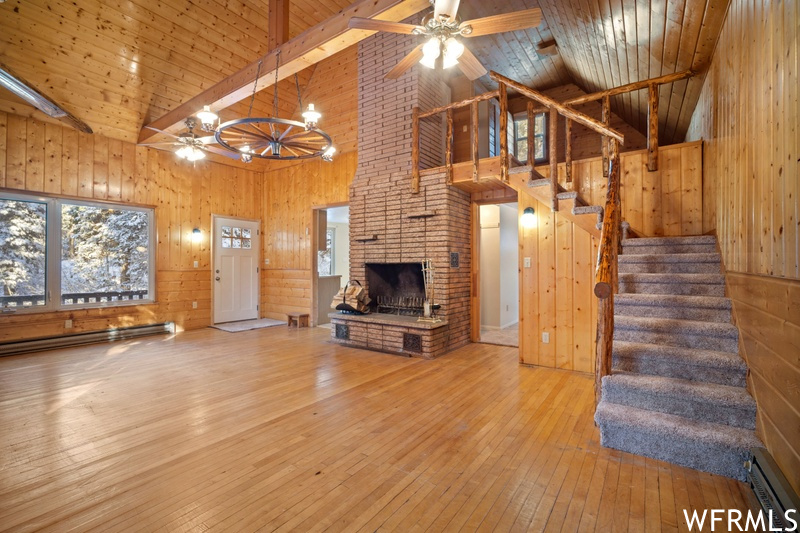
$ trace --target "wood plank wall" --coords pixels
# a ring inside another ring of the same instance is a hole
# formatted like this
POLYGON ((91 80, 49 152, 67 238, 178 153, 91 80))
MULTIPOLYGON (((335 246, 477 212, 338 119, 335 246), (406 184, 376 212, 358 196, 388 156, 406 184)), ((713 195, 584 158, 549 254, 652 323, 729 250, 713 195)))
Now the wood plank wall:
POLYGON ((261 173, 210 162, 189 163, 177 160, 174 155, 97 135, 85 135, 72 129, 0 112, 0 188, 70 197, 154 206, 157 228, 156 286, 158 303, 152 305, 17 315, 0 317, 0 342, 11 340, 174 320, 179 328, 190 329, 209 325, 211 318, 211 260, 208 239, 211 228, 211 213, 256 219, 261 216, 261 173), (196 244, 192 242, 192 231, 195 226, 203 230, 204 242, 196 244), (63 328, 65 319, 72 319, 74 326, 70 331, 63 328), (198 309, 192 309, 192 301, 198 301, 198 309), (195 260, 199 262, 198 268, 192 267, 195 260))
MULTIPOLYGON (((623 217, 640 236, 666 236, 699 235, 707 231, 702 207, 703 179, 702 167, 703 149, 701 141, 659 147, 659 170, 652 172, 647 171, 647 150, 621 153, 621 198, 623 217)), ((569 190, 576 190, 588 205, 605 205, 606 179, 602 175, 602 161, 600 157, 573 161, 573 185, 566 183, 564 162, 558 166, 560 184, 569 190)), ((544 176, 549 178, 549 164, 535 167, 544 176)))
POLYGON ((262 316, 277 319, 286 319, 285 313, 292 311, 310 312, 312 296, 312 257, 311 240, 313 207, 347 204, 349 200, 349 189, 357 167, 357 152, 336 155, 332 164, 314 160, 264 173, 264 203, 261 214, 264 231, 264 260, 269 259, 269 264, 263 264, 261 286, 262 316))
POLYGON ((753 0, 732 0, 701 95, 693 116, 687 139, 705 139, 704 225, 716 229, 727 273, 728 288, 734 303, 734 314, 742 335, 742 353, 751 368, 750 385, 758 404, 758 433, 798 493, 800 489, 800 269, 800 139, 798 99, 800 94, 798 36, 800 24, 800 7, 797 2, 764 2, 753 0))
POLYGON ((597 298, 593 295, 595 259, 597 255, 598 240, 565 218, 551 211, 550 207, 525 194, 519 194, 518 203, 520 217, 526 207, 534 207, 537 222, 534 228, 524 228, 521 224, 519 231, 521 283, 520 288, 520 361, 524 363, 591 373, 594 369, 595 336, 597 317, 597 298), (531 257, 531 268, 524 268, 524 257, 531 257), (549 334, 549 343, 543 342, 541 335, 545 332, 549 334))

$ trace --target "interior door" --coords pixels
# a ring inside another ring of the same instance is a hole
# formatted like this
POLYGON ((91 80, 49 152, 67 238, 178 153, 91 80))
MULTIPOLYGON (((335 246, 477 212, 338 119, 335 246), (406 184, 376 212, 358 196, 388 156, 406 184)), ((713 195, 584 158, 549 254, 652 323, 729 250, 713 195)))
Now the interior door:
POLYGON ((213 234, 213 277, 214 323, 228 322, 258 318, 259 284, 259 222, 240 219, 215 216, 213 234))

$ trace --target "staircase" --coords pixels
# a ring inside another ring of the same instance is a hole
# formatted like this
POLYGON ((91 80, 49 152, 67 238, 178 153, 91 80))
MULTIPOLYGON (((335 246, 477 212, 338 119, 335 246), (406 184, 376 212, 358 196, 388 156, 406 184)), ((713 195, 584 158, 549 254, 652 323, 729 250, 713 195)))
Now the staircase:
POLYGON ((761 445, 754 433, 756 404, 745 388, 747 366, 738 354, 738 329, 731 324, 731 301, 724 297, 725 286, 714 236, 624 239, 619 261, 619 291, 614 300, 613 372, 602 380, 602 398, 594 417, 600 429, 602 445, 741 480, 746 479, 743 463, 749 456, 748 449, 761 445))

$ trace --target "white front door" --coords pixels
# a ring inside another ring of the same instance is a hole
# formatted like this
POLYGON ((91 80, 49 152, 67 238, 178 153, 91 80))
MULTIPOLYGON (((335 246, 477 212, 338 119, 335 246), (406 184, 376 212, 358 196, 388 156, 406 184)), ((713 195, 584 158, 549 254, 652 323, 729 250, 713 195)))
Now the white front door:
POLYGON ((259 284, 258 264, 260 239, 259 232, 259 222, 239 219, 214 216, 213 240, 213 277, 214 323, 219 323, 258 318, 259 284))

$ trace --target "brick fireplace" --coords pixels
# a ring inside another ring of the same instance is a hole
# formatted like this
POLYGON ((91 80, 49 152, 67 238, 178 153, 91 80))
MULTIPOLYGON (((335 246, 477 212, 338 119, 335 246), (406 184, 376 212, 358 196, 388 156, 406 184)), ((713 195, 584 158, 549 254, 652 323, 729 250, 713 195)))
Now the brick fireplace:
MULTIPOLYGON (((340 315, 332 316, 332 336, 337 342, 395 353, 431 358, 469 342, 470 322, 470 198, 467 193, 446 185, 444 172, 422 172, 419 194, 411 194, 411 117, 413 105, 425 110, 450 102, 450 93, 440 70, 430 70, 417 65, 397 80, 384 80, 386 73, 418 43, 414 36, 379 33, 359 43, 359 114, 358 135, 359 159, 357 171, 350 190, 350 277, 361 281, 368 289, 367 264, 421 263, 424 259, 431 259, 435 268, 436 303, 441 305, 438 314, 444 321, 437 325, 418 323, 415 318, 376 314, 355 318, 340 315), (422 346, 415 346, 417 334, 422 346)), ((424 120, 420 128, 420 157, 422 169, 443 165, 444 127, 441 117, 424 120)))

